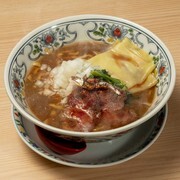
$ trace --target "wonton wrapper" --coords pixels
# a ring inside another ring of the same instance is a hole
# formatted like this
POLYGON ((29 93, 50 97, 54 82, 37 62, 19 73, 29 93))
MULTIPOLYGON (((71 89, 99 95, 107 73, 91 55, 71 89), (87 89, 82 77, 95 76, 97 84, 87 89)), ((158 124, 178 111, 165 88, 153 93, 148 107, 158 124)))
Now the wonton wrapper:
POLYGON ((103 53, 97 55, 88 60, 91 64, 95 66, 99 66, 100 68, 105 69, 112 75, 112 77, 116 78, 124 82, 128 88, 130 92, 135 93, 135 92, 139 92, 149 88, 153 86, 157 83, 157 79, 155 77, 154 73, 152 73, 155 68, 155 65, 152 57, 146 52, 142 49, 138 47, 132 42, 127 38, 125 38, 121 41, 117 41, 113 47, 109 50, 103 53))

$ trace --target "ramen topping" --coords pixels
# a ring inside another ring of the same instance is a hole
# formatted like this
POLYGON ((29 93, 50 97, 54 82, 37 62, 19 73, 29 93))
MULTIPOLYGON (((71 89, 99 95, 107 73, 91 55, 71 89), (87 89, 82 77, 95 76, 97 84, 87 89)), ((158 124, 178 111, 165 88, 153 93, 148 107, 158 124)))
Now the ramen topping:
POLYGON ((135 120, 137 117, 136 113, 133 110, 129 111, 124 107, 124 103, 127 97, 125 91, 120 91, 119 95, 109 88, 105 88, 101 89, 102 88, 92 90, 88 90, 81 87, 76 87, 68 97, 67 101, 68 107, 64 109, 63 116, 63 121, 67 123, 61 125, 61 128, 70 130, 83 131, 94 131, 106 129, 110 129, 114 128, 119 127, 135 120), (72 128, 72 120, 74 123, 72 128))

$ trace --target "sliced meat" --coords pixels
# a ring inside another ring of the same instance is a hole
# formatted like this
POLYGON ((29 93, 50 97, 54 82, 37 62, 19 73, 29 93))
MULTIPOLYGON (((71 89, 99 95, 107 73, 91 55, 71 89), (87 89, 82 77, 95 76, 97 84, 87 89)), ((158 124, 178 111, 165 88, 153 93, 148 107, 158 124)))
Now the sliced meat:
POLYGON ((99 131, 112 129, 120 127, 128 124, 134 121, 137 117, 136 113, 132 110, 126 109, 128 108, 124 108, 119 111, 114 111, 112 112, 108 110, 103 111, 101 115, 101 119, 94 130, 95 131, 99 131))
POLYGON ((66 127, 61 128, 71 130, 78 131, 93 131, 97 129, 102 127, 101 131, 114 128, 127 124, 131 122, 135 119, 135 113, 129 110, 124 108, 124 103, 127 97, 126 92, 122 90, 119 94, 110 88, 97 89, 91 90, 85 89, 82 87, 77 86, 67 98, 67 102, 68 108, 65 108, 64 113, 64 120, 66 127), (69 126, 68 123, 66 123, 69 122, 69 126))
POLYGON ((89 132, 93 130, 94 129, 94 125, 93 120, 91 116, 89 116, 87 112, 83 111, 83 109, 78 109, 74 107, 68 107, 70 108, 66 108, 62 117, 61 118, 60 128, 67 130, 76 131, 89 132))

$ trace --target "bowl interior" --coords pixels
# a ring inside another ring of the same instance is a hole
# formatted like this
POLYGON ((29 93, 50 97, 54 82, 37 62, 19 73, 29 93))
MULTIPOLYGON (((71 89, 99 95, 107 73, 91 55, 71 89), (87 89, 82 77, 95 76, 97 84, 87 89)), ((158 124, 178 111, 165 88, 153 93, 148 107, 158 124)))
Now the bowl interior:
POLYGON ((48 52, 75 42, 90 41, 100 41, 105 43, 112 44, 115 40, 127 37, 141 48, 153 56, 154 62, 156 65, 158 82, 156 86, 156 97, 153 104, 146 114, 144 120, 151 117, 161 109, 167 101, 172 91, 174 82, 175 80, 174 67, 171 55, 165 46, 154 34, 142 27, 126 20, 111 17, 95 16, 79 16, 77 17, 73 17, 61 20, 54 21, 43 26, 33 31, 20 41, 11 53, 7 62, 5 75, 8 79, 5 79, 6 87, 9 96, 12 102, 20 111, 24 115, 30 117, 31 119, 35 118, 29 109, 26 103, 23 91, 24 91, 24 81, 25 77, 33 63, 48 52))

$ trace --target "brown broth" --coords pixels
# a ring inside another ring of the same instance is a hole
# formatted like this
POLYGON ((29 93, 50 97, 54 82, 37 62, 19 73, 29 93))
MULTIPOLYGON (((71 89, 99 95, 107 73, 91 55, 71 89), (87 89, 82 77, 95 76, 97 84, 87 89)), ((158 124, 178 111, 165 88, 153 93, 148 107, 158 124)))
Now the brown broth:
MULTIPOLYGON (((110 47, 107 44, 98 42, 99 43, 87 42, 79 42, 81 43, 76 43, 62 47, 50 54, 44 56, 37 60, 36 65, 31 68, 25 80, 25 97, 28 105, 31 110, 36 117, 41 121, 47 124, 51 125, 55 127, 61 128, 60 122, 61 116, 62 111, 60 103, 61 99, 60 95, 56 94, 51 96, 47 96, 39 94, 40 88, 34 85, 35 81, 39 78, 48 78, 46 73, 42 74, 40 67, 41 64, 46 64, 53 68, 62 63, 62 61, 71 60, 78 58, 88 59, 94 56, 99 53, 106 51, 110 47)), ((155 88, 151 88, 143 92, 134 94, 134 95, 129 97, 126 104, 127 108, 134 109, 138 116, 138 118, 142 116, 147 111, 153 100, 155 95, 155 88)), ((67 122, 62 122, 65 123, 67 122)), ((73 122, 72 125, 73 127, 73 122)))

